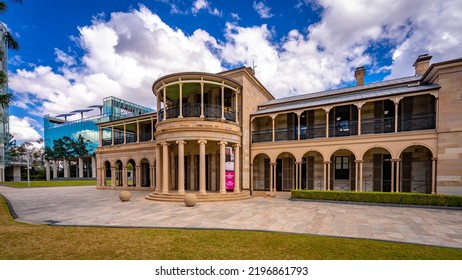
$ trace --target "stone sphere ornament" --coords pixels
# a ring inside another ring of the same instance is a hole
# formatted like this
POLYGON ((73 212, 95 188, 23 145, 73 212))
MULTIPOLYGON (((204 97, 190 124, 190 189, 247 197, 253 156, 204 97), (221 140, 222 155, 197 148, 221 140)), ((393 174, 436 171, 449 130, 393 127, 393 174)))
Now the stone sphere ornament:
POLYGON ((194 194, 186 194, 184 198, 184 202, 187 207, 192 207, 196 205, 197 201, 197 196, 194 194))
POLYGON ((130 200, 131 198, 131 193, 128 191, 122 191, 119 193, 119 197, 122 202, 125 202, 130 200))

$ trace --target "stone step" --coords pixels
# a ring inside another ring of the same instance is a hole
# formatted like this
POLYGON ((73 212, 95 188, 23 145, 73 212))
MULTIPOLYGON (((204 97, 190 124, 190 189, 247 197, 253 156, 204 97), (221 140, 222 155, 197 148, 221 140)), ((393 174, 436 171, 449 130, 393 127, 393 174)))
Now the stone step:
MULTIPOLYGON (((213 193, 201 194, 195 193, 198 202, 214 202, 235 201, 248 199, 251 197, 244 193, 225 193, 227 194, 213 193)), ((184 202, 184 195, 179 194, 175 193, 169 193, 167 194, 154 192, 145 197, 145 198, 149 200, 157 201, 170 202, 184 202)))

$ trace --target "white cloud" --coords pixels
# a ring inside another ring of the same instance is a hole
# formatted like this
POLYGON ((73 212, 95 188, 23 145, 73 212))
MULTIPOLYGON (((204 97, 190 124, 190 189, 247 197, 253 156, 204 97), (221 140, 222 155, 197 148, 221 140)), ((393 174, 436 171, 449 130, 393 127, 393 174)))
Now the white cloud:
POLYGON ((13 138, 19 142, 33 142, 38 140, 42 137, 40 135, 34 127, 32 126, 37 125, 36 121, 31 118, 27 117, 22 118, 14 116, 15 115, 10 115, 9 119, 10 133, 15 137, 13 138))
MULTIPOLYGON (((63 63, 62 67, 57 71, 48 66, 38 66, 28 70, 24 69, 18 70, 10 75, 9 84, 10 88, 15 91, 16 100, 30 100, 32 95, 43 103, 33 114, 39 116, 46 114, 55 115, 86 107, 90 105, 101 104, 103 97, 114 96, 150 107, 155 109, 155 98, 151 90, 152 83, 158 78, 166 74, 183 71, 195 71, 218 72, 222 70, 219 59, 210 52, 207 45, 216 45, 216 40, 203 30, 197 30, 191 35, 186 35, 179 29, 174 29, 165 24, 161 19, 143 6, 137 10, 127 13, 113 13, 108 21, 95 18, 91 26, 79 27, 80 35, 75 38, 85 54, 78 60, 82 62, 78 67, 67 60, 70 56, 63 51, 57 50, 56 54, 63 63)), ((31 102, 16 102, 23 108, 32 107, 31 102)))
POLYGON ((266 5, 262 2, 258 2, 254 1, 253 3, 253 7, 255 11, 259 14, 260 17, 264 19, 273 17, 275 15, 271 14, 271 8, 266 5))
POLYGON ((209 12, 211 14, 216 16, 220 16, 223 14, 216 8, 212 8, 210 4, 207 0, 195 0, 191 9, 192 13, 195 14, 199 13, 201 10, 205 10, 209 12))
POLYGON ((56 61, 64 63, 67 66, 72 66, 76 64, 76 62, 75 58, 67 54, 61 50, 57 48, 55 48, 56 61))

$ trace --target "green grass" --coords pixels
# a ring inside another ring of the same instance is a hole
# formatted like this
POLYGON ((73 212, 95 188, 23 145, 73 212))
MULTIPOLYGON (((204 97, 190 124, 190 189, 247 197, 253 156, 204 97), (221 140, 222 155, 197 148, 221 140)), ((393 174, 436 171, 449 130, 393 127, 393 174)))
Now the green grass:
POLYGON ((72 227, 22 224, 14 221, 8 211, 5 201, 0 196, 0 259, 155 259, 300 259, 353 259, 449 259, 462 260, 462 250, 427 246, 378 241, 293 234, 246 231, 220 230, 198 230, 130 228, 72 227))
MULTIPOLYGON (((96 180, 64 180, 62 181, 31 181, 30 184, 31 187, 45 187, 66 186, 95 186, 96 184, 96 180)), ((0 185, 22 188, 27 188, 28 186, 27 180, 26 182, 22 181, 23 182, 4 182, 0 183, 0 185)))

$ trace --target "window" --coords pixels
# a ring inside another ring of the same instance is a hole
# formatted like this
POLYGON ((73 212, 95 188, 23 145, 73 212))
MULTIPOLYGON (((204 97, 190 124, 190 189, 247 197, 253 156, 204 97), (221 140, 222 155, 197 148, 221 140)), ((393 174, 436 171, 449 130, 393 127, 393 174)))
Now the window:
POLYGON ((350 160, 349 156, 336 156, 335 159, 335 179, 349 179, 349 160, 350 160))

